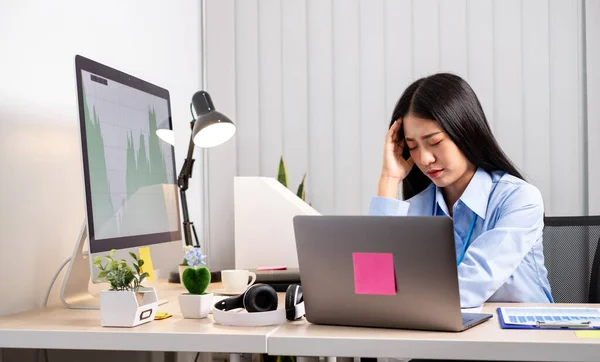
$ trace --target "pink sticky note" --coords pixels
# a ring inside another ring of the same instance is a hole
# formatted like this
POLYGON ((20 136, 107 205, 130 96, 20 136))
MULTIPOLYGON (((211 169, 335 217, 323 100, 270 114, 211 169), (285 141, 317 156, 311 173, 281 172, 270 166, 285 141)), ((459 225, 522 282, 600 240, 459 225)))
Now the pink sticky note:
POLYGON ((265 266, 261 267, 257 267, 256 270, 259 271, 277 270, 286 270, 287 268, 287 266, 265 266))
POLYGON ((354 252, 353 257, 355 292, 357 294, 388 295, 396 295, 396 290, 393 257, 392 253, 372 253, 354 252))

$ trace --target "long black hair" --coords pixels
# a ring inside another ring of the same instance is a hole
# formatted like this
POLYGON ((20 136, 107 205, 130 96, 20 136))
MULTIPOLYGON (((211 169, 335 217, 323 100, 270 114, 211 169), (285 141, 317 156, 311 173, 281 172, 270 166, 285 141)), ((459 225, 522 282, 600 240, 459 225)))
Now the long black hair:
MULTIPOLYGON (((502 150, 493 135, 477 96, 467 82, 457 75, 446 73, 440 73, 416 80, 404 92, 395 106, 390 124, 392 126, 393 122, 409 113, 420 118, 435 120, 471 163, 489 172, 499 170, 504 171, 520 179, 524 178, 502 150)), ((424 190, 432 181, 415 165, 402 183, 403 199, 408 199, 424 190)), ((400 127, 398 140, 404 140, 404 127, 400 127)), ((403 151, 403 156, 406 160, 411 154, 406 146, 403 151)))

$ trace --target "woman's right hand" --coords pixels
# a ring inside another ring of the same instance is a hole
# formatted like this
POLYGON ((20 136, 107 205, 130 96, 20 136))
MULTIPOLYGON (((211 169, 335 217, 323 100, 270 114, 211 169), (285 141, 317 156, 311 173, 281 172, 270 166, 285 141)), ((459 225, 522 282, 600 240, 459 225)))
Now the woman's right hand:
POLYGON ((383 164, 379 184, 379 196, 395 197, 397 193, 398 185, 409 173, 414 165, 414 161, 409 157, 406 161, 402 155, 405 144, 405 139, 399 140, 399 130, 403 121, 399 117, 390 128, 387 133, 385 141, 383 159, 383 164))

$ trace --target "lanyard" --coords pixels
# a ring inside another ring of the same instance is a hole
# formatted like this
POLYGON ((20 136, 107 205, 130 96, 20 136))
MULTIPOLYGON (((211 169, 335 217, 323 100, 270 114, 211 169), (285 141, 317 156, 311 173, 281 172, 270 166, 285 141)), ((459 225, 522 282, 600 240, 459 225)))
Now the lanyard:
MULTIPOLYGON (((457 260, 457 267, 461 263, 464 258, 474 227, 476 222, 477 216, 473 211, 473 218, 469 229, 463 244, 461 252, 457 260)), ((433 215, 437 215, 437 204, 434 197, 434 210, 433 215)))
POLYGON ((474 213, 472 221, 468 232, 464 242, 463 245, 461 253, 458 258, 457 261, 457 267, 461 263, 463 259, 470 240, 471 236, 477 217, 475 213, 474 213))

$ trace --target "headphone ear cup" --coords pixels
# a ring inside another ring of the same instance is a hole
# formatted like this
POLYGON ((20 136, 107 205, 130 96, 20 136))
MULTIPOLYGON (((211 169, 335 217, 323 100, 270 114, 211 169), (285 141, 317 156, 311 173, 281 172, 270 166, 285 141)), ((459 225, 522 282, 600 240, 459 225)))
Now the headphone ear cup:
POLYGON ((277 293, 273 287, 265 284, 254 284, 246 292, 244 296, 244 304, 245 308, 249 313, 256 312, 263 312, 276 310, 278 306, 278 298, 277 293))
POLYGON ((296 306, 301 302, 303 302, 303 298, 302 289, 300 285, 295 284, 289 285, 286 291, 285 308, 286 314, 286 318, 291 321, 296 319, 296 306))

